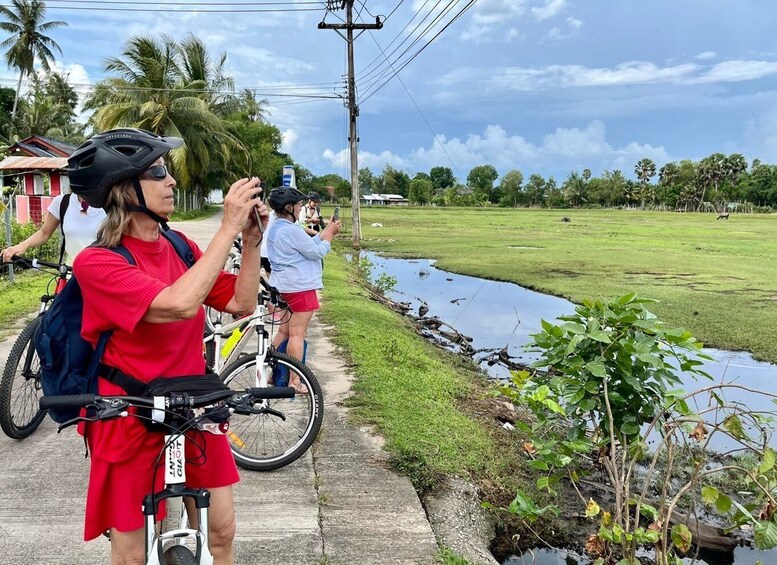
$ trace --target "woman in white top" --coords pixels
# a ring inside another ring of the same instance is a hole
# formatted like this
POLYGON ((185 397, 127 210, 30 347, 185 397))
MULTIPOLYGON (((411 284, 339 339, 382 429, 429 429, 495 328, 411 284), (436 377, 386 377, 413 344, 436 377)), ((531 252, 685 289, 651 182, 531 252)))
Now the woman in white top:
POLYGON ((0 255, 3 262, 10 261, 14 255, 21 255, 30 249, 38 247, 48 241, 61 224, 65 241, 65 253, 67 257, 67 262, 71 264, 76 255, 83 249, 95 241, 98 227, 106 215, 104 209, 91 207, 81 197, 74 195, 58 195, 50 204, 43 224, 34 234, 18 244, 7 248, 0 255), (64 222, 60 215, 63 200, 66 196, 70 200, 65 211, 64 222))

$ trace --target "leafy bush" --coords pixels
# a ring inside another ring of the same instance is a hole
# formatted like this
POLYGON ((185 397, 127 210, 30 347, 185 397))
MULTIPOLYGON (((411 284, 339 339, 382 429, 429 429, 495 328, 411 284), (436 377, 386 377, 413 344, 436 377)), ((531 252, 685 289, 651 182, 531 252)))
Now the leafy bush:
MULTIPOLYGON (((636 551, 641 545, 654 544, 657 564, 679 564, 693 543, 693 532, 683 523, 672 524, 678 504, 714 506, 720 514, 729 516, 733 526, 750 525, 759 548, 777 547, 777 454, 767 445, 774 426, 774 413, 752 410, 743 402, 726 402, 724 393, 729 389, 739 389, 775 400, 777 395, 750 389, 735 382, 712 384, 689 394, 678 388, 680 370, 688 375, 709 377, 698 367, 707 356, 700 353, 701 345, 684 329, 666 329, 644 305, 652 302, 631 294, 608 302, 586 301, 557 325, 542 320, 542 332, 533 335, 532 348, 541 354, 536 366, 548 369, 546 373, 515 372, 503 392, 515 403, 533 411, 532 423, 516 423, 529 437, 523 448, 532 458, 529 466, 546 474, 536 480, 537 489, 552 491, 565 475, 574 484, 589 473, 601 471, 616 495, 609 512, 592 499, 586 500, 586 517, 600 519, 599 530, 588 538, 585 550, 597 559, 594 563, 610 563, 617 545, 622 558, 618 565, 637 564, 636 551), (714 434, 723 435, 738 445, 736 451, 749 455, 738 459, 712 455, 707 449, 714 434), (715 477, 735 473, 738 481, 727 493, 715 477), (658 488, 658 500, 652 504, 647 497, 652 486, 658 488), (645 462, 646 468, 637 485, 636 465, 645 462), (648 436, 658 445, 654 453, 648 453, 648 436), (749 492, 747 501, 738 501, 739 491, 749 492), (690 405, 701 407, 696 414, 690 405)), ((527 520, 537 516, 533 502, 522 492, 509 510, 527 520)))
MULTIPOLYGON (((25 255, 31 257, 36 257, 40 259, 51 261, 58 261, 60 253, 60 237, 59 230, 56 230, 53 236, 45 243, 37 248, 28 250, 25 255)), ((36 232, 40 226, 30 222, 24 224, 20 224, 12 219, 12 245, 15 245, 26 239, 36 232)))

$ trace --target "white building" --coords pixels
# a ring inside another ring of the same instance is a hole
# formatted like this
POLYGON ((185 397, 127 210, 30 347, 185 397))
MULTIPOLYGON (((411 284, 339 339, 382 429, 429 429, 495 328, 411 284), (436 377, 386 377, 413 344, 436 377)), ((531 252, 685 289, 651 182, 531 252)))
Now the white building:
POLYGON ((409 205, 408 199, 400 195, 392 194, 369 194, 361 197, 361 202, 369 206, 376 205, 392 205, 405 206, 409 205))

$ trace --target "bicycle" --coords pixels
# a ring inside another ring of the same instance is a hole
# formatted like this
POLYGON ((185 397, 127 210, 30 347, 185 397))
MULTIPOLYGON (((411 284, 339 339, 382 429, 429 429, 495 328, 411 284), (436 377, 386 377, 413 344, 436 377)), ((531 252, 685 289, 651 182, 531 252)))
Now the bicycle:
MULTIPOLYGON (((212 565, 213 559, 208 548, 208 515, 210 492, 206 489, 186 487, 185 443, 187 431, 204 428, 203 422, 224 420, 233 414, 256 415, 276 411, 269 406, 272 399, 293 398, 296 391, 291 387, 247 388, 243 391, 228 389, 195 395, 184 392, 170 392, 158 397, 147 398, 130 396, 103 396, 92 394, 64 396, 45 396, 40 399, 41 410, 62 407, 86 408, 86 414, 58 426, 58 432, 81 421, 93 422, 128 416, 130 407, 153 410, 164 418, 152 417, 168 430, 160 455, 164 454, 165 483, 163 490, 154 492, 154 476, 152 476, 151 491, 144 497, 143 512, 145 519, 146 565, 159 565, 169 562, 178 565, 212 565), (164 532, 157 529, 156 520, 162 500, 188 498, 194 502, 197 516, 196 527, 191 527, 184 511, 179 526, 164 532), (186 544, 190 539, 195 548, 194 553, 186 544), (206 408, 204 414, 197 410, 206 408)), ((139 414, 132 414, 137 417, 146 417, 139 414)))
MULTIPOLYGON (((233 242, 233 246, 225 262, 224 270, 232 274, 238 274, 240 268, 242 256, 242 239, 239 235, 233 242)), ((222 324, 228 314, 206 305, 205 310, 206 315, 205 320, 205 335, 207 336, 209 332, 212 333, 216 324, 222 324)))
POLYGON ((313 372, 298 360, 271 347, 270 336, 264 321, 269 312, 266 303, 271 303, 278 309, 287 308, 276 289, 264 285, 259 294, 255 311, 250 315, 225 324, 217 321, 204 337, 207 369, 217 373, 227 386, 250 387, 267 387, 272 385, 272 374, 296 375, 299 379, 298 388, 307 390, 307 394, 299 394, 292 399, 276 399, 274 406, 282 416, 269 411, 251 418, 246 418, 230 429, 228 435, 232 452, 238 465, 249 470, 270 471, 287 465, 301 457, 310 447, 319 433, 323 420, 324 410, 322 390, 313 372), (220 356, 222 340, 238 334, 223 363, 220 356), (252 338, 252 328, 257 338, 257 348, 255 352, 243 355, 242 351, 252 338))
POLYGON ((51 270, 56 271, 56 275, 49 283, 45 294, 41 296, 38 316, 26 325, 13 345, 0 380, 0 427, 8 437, 20 440, 30 436, 40 425, 46 414, 45 410, 40 409, 38 401, 42 394, 40 379, 40 361, 33 344, 33 337, 41 322, 41 317, 54 297, 63 289, 72 271, 71 266, 34 259, 14 257, 12 263, 44 271, 51 270), (56 280, 53 292, 49 289, 56 280))

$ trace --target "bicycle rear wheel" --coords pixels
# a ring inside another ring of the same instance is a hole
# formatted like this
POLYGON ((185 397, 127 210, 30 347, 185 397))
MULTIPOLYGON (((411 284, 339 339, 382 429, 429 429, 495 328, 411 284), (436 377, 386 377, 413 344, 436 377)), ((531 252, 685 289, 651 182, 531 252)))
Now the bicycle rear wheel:
POLYGON ((7 436, 16 439, 24 439, 36 430, 45 416, 45 411, 39 408, 39 398, 43 395, 40 380, 40 360, 34 348, 32 337, 42 321, 40 317, 31 321, 23 330, 14 344, 7 360, 0 383, 0 427, 7 436))
MULTIPOLYGON (((286 466, 300 457, 308 450, 318 435, 323 419, 323 396, 320 385, 311 370, 296 359, 271 349, 268 353, 269 366, 282 365, 299 376, 301 384, 307 387, 309 394, 299 394, 291 399, 275 399, 267 401, 270 408, 284 414, 286 419, 270 413, 232 417, 228 436, 233 454, 238 465, 248 470, 269 471, 286 466)), ((238 389, 256 386, 257 365, 255 355, 243 357, 222 371, 222 379, 230 388, 238 389)))

